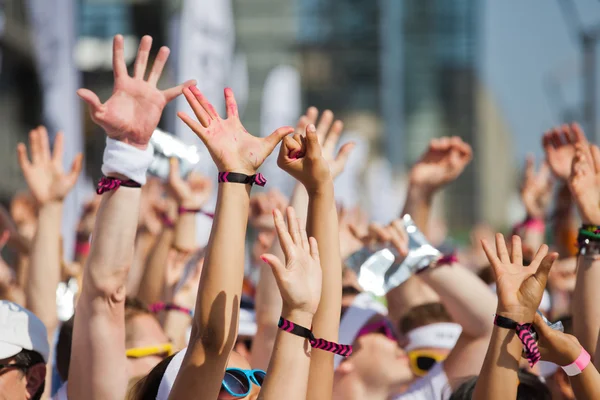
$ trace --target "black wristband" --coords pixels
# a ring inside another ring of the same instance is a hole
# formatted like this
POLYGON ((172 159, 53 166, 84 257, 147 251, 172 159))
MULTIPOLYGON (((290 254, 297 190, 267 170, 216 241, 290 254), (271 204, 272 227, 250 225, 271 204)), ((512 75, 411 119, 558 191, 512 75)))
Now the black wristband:
POLYGON ((241 173, 229 172, 219 172, 218 177, 218 182, 225 182, 234 183, 249 184, 251 185, 256 184, 260 186, 265 186, 266 182, 267 182, 263 175, 259 173, 254 175, 246 175, 241 173))

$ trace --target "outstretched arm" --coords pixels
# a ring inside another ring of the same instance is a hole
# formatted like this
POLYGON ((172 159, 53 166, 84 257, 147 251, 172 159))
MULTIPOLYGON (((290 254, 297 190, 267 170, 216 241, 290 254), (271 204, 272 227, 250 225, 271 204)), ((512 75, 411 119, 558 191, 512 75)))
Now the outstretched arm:
MULTIPOLYGON (((254 137, 245 130, 239 119, 237 106, 231 89, 224 89, 227 108, 227 119, 222 119, 216 112, 214 108, 196 88, 184 89, 184 94, 199 121, 197 122, 184 113, 178 113, 179 117, 193 130, 207 147, 218 169, 222 174, 218 189, 216 210, 199 287, 190 341, 180 369, 170 395, 170 399, 215 399, 219 393, 227 362, 236 338, 244 268, 244 247, 249 205, 250 184, 233 183, 229 178, 233 173, 254 176, 257 170, 281 139, 294 129, 286 127, 279 129, 264 139, 254 137)), ((259 176, 256 181, 262 183, 259 176)))
MULTIPOLYGON (((124 310, 126 276, 133 260, 133 251, 137 226, 141 189, 122 186, 103 194, 94 229, 90 254, 86 264, 82 288, 75 314, 71 362, 69 373, 68 399, 92 399, 125 398, 128 379, 126 368, 124 310)), ((152 40, 148 35, 142 39, 135 64, 133 77, 128 76, 124 58, 123 37, 119 35, 114 38, 113 49, 113 64, 115 83, 113 94, 104 105, 93 92, 82 88, 77 93, 89 105, 92 119, 105 130, 108 137, 104 157, 103 174, 124 181, 131 179, 141 184, 145 183, 145 173, 152 158, 148 144, 151 136, 159 121, 164 106, 181 92, 182 87, 175 87, 162 92, 155 88, 170 51, 165 47, 161 48, 147 80, 143 80, 152 40)))

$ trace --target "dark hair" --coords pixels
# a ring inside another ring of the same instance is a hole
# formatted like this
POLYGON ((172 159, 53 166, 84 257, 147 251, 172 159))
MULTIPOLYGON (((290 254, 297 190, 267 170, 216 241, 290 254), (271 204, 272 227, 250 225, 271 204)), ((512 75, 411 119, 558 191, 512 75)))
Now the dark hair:
MULTIPOLYGON (((518 375, 519 382, 516 400, 551 400, 551 393, 547 387, 537 376, 523 370, 519 370, 518 375)), ((478 377, 477 376, 466 379, 452 394, 449 400, 471 400, 478 377)))
POLYGON ((175 354, 173 354, 163 360, 154 367, 146 376, 141 379, 133 386, 128 394, 127 399, 132 400, 152 400, 156 399, 161 381, 169 365, 175 354))
POLYGON ((399 323, 399 329, 402 334, 406 334, 414 329, 434 323, 447 322, 454 322, 442 303, 428 303, 413 307, 403 316, 399 323))
MULTIPOLYGON (((18 353, 15 357, 15 363, 24 365, 28 368, 32 367, 38 364, 46 364, 43 357, 37 352, 23 349, 22 351, 18 353)), ((35 394, 32 398, 32 400, 40 400, 44 392, 45 388, 45 380, 43 380, 40 386, 35 394)))
POLYGON ((74 317, 72 317, 61 325, 56 346, 56 367, 60 377, 63 382, 67 382, 70 362, 73 331, 74 317))

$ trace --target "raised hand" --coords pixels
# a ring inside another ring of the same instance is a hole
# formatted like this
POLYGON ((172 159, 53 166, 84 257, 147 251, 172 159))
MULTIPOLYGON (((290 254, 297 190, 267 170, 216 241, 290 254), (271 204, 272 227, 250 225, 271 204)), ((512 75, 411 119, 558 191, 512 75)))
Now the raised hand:
POLYGON ((173 195, 175 199, 180 206, 190 210, 199 209, 209 200, 212 190, 212 185, 210 180, 203 176, 194 172, 190 173, 186 180, 182 178, 179 172, 179 161, 175 158, 170 159, 170 169, 168 179, 168 186, 169 190, 173 195))
POLYGON ((288 204, 288 199, 276 189, 271 189, 270 191, 258 193, 250 198, 250 203, 249 222, 252 227, 261 231, 268 230, 273 231, 275 227, 273 219, 273 210, 277 209, 283 212, 288 204))
POLYGON ((575 154, 572 161, 571 172, 568 178, 568 185, 577 205, 582 221, 586 224, 600 225, 600 149, 595 145, 589 145, 583 142, 575 144, 575 154))
POLYGON ((553 329, 546 324, 540 315, 536 314, 533 323, 538 336, 538 347, 543 360, 555 363, 560 366, 565 366, 570 364, 577 359, 581 351, 581 345, 575 336, 553 329))
POLYGON ((529 155, 526 161, 526 165, 523 182, 521 189, 521 197, 528 216, 533 218, 542 219, 544 218, 551 199, 552 191, 552 183, 550 169, 547 163, 543 162, 538 172, 535 171, 535 161, 534 156, 529 155))
POLYGON ((237 104, 232 90, 228 88, 224 90, 227 112, 227 118, 223 119, 219 116, 213 106, 195 86, 183 89, 183 93, 199 121, 194 120, 184 112, 178 112, 179 118, 189 126, 207 147, 212 158, 220 172, 233 172, 254 175, 258 169, 284 136, 294 131, 292 127, 281 127, 265 138, 254 137, 243 126, 239 118, 237 104))
POLYGON ((458 137, 444 137, 431 140, 428 150, 424 153, 420 160, 413 166, 410 172, 410 181, 411 185, 419 187, 429 192, 432 192, 449 183, 455 180, 463 171, 472 158, 472 148, 458 137))
POLYGON ((546 155, 546 159, 554 175, 558 178, 564 181, 568 178, 570 174, 572 161, 575 154, 575 143, 587 143, 585 135, 579 124, 574 123, 569 125, 566 124, 552 129, 546 132, 543 136, 542 144, 546 155))
POLYGON ((558 255, 557 253, 548 253, 548 246, 542 244, 530 265, 525 267, 523 263, 521 240, 519 236, 512 236, 511 254, 509 254, 503 235, 496 234, 496 253, 490 246, 487 241, 483 240, 482 245, 495 276, 498 299, 498 314, 511 318, 520 323, 532 322, 537 309, 541 301, 546 284, 549 272, 558 255))
POLYGON ((63 169, 63 136, 62 132, 57 133, 55 140, 53 152, 51 152, 48 134, 45 127, 41 126, 29 132, 29 140, 30 144, 31 162, 28 157, 25 144, 19 143, 17 149, 19 164, 32 195, 39 205, 55 201, 62 201, 74 186, 81 170, 83 157, 81 153, 77 154, 72 164, 71 170, 66 173, 63 169))
POLYGON ((272 269, 283 300, 284 314, 292 311, 308 313, 312 317, 316 312, 320 301, 322 282, 322 276, 317 241, 313 238, 308 238, 303 226, 296 218, 293 208, 287 207, 288 230, 287 230, 280 210, 274 210, 274 219, 277 232, 285 257, 285 266, 279 258, 271 254, 265 254, 261 257, 272 269))
POLYGON ((146 148, 152 134, 158 124, 166 104, 180 95, 183 88, 196 82, 188 81, 181 85, 161 91, 155 87, 162 73, 170 52, 167 47, 161 47, 146 81, 144 80, 150 51, 152 46, 152 37, 144 36, 140 43, 132 77, 128 75, 127 68, 124 57, 124 43, 122 35, 115 35, 113 43, 113 62, 114 82, 113 95, 102 105, 97 95, 88 89, 80 89, 76 92, 89 106, 91 116, 93 121, 104 129, 110 138, 124 142, 142 149, 146 148))

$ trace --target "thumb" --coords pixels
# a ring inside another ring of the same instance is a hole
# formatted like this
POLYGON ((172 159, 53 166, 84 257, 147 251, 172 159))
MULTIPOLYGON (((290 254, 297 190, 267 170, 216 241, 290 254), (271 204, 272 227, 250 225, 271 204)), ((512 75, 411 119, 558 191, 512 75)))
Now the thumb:
POLYGON ((301 151, 302 149, 300 144, 289 136, 283 137, 282 143, 278 157, 278 165, 281 169, 291 161, 289 160, 294 160, 301 151))
POLYGON ((345 167, 346 164, 349 157, 351 153, 355 147, 355 143, 354 142, 350 142, 343 145, 338 152, 338 153, 335 159, 335 162, 341 164, 345 167))
POLYGON ((89 107, 91 112, 97 112, 101 110, 102 104, 99 99, 97 95, 93 92, 87 89, 80 89, 75 93, 83 100, 87 103, 89 107))
POLYGON ((308 124, 306 131, 306 146, 307 148, 306 153, 307 157, 312 158, 317 158, 321 156, 321 149, 316 131, 314 124, 308 124))
POLYGON ((180 176, 179 173, 179 161, 177 158, 173 157, 169 159, 169 166, 170 166, 169 170, 168 179, 172 184, 177 181, 180 176))
POLYGON ((82 165, 83 155, 82 153, 78 153, 75 157, 72 163, 70 172, 69 173, 69 178, 73 184, 76 182, 82 169, 82 165))
POLYGON ((279 258, 274 255, 270 254, 264 254, 259 257, 272 268, 273 273, 279 287, 284 273, 285 273, 285 267, 279 258))
POLYGON ((558 253, 554 252, 545 256, 542 260, 540 264, 535 273, 535 277, 541 285, 545 288, 548 277, 549 272, 558 256, 558 253))
POLYGON ((290 126, 284 126, 276 130, 271 134, 264 139, 267 145, 266 146, 267 152, 266 156, 270 155, 273 150, 281 140, 289 134, 294 132, 294 128, 290 126))

